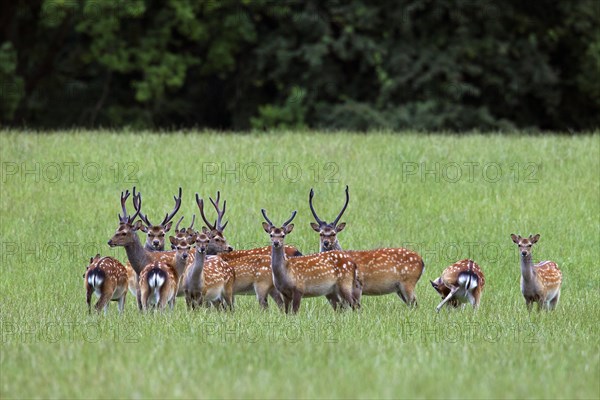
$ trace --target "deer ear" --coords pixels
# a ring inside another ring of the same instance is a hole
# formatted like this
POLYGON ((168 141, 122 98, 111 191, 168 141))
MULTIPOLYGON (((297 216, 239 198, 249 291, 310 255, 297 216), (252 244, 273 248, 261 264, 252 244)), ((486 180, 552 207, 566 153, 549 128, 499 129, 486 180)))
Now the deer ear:
POLYGON ((517 244, 519 243, 519 237, 517 235, 513 234, 511 234, 511 238, 514 243, 517 244))
POLYGON ((311 222, 310 225, 313 230, 317 232, 320 232, 320 227, 317 223, 311 222))
POLYGON ((284 231, 285 233, 286 234, 290 234, 288 233, 292 232, 293 228, 294 228, 294 224, 290 224, 286 226, 284 231))
POLYGON ((540 234, 537 234, 533 236, 530 236, 530 240, 532 244, 536 243, 539 239, 540 238, 540 234))
POLYGON ((266 233, 270 233, 270 228, 271 228, 269 224, 266 222, 262 222, 262 226, 266 233))
POLYGON ((207 235, 211 234, 210 233, 210 231, 207 227, 203 226, 202 229, 202 233, 206 234, 207 235))
POLYGON ((170 243, 173 245, 176 245, 177 241, 175 237, 171 236, 169 236, 170 243))
POLYGON ((336 232, 338 233, 340 232, 345 228, 346 224, 347 223, 344 222, 340 223, 340 224, 336 226, 336 232))
POLYGON ((132 230, 135 231, 140 229, 144 226, 142 222, 142 221, 139 220, 134 223, 133 228, 132 230))
POLYGON ((139 228, 142 232, 147 233, 148 233, 148 229, 149 230, 147 226, 143 224, 142 224, 140 228, 139 228))
POLYGON ((171 229, 172 225, 172 221, 168 222, 164 227, 164 231, 165 233, 169 231, 171 229))

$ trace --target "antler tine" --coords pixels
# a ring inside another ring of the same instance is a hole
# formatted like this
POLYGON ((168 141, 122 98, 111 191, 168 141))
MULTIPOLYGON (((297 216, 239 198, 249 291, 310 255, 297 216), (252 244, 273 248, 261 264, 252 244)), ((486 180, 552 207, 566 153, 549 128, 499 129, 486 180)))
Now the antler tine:
POLYGON ((175 215, 179 210, 181 205, 182 193, 182 189, 183 188, 179 187, 178 197, 174 195, 175 205, 175 206, 172 212, 167 214, 161 225, 166 225, 175 215))
POLYGON ((293 211, 291 216, 285 223, 284 221, 283 227, 285 227, 295 218, 297 211, 293 211))
POLYGON ((120 222, 126 222, 127 220, 126 202, 127 198, 128 199, 130 195, 128 188, 125 192, 121 192, 121 204, 123 215, 119 214, 118 214, 120 222))
POLYGON ((221 211, 219 207, 220 195, 220 191, 217 192, 217 198, 215 202, 210 196, 209 199, 213 205, 217 213, 217 220, 215 223, 216 229, 222 233, 228 223, 228 221, 223 225, 221 225, 222 221, 222 219, 226 211, 226 200, 224 200, 223 207, 221 211))
POLYGON ((128 217, 128 223, 133 223, 133 222, 141 212, 142 202, 141 193, 138 192, 136 195, 135 191, 136 189, 134 186, 133 191, 133 202, 136 212, 132 217, 128 217))
POLYGON ((333 222, 333 226, 336 226, 339 220, 345 211, 348 205, 349 201, 349 188, 347 184, 346 186, 345 192, 346 194, 346 200, 344 205, 341 211, 337 217, 333 222))
POLYGON ((175 232, 178 232, 179 230, 179 225, 182 221, 184 218, 184 216, 181 216, 181 217, 178 221, 175 227, 175 232))
POLYGON ((315 218, 316 222, 321 226, 326 224, 326 222, 320 219, 314 209, 313 204, 313 202, 314 192, 312 187, 309 194, 309 205, 314 218, 315 218))
POLYGON ((204 222, 210 230, 212 230, 216 229, 216 223, 211 225, 208 221, 204 213, 204 204, 203 200, 199 196, 197 192, 196 195, 196 201, 202 218, 204 222))
POLYGON ((266 221, 267 222, 272 226, 274 226, 274 225, 267 216, 266 214, 266 210, 265 209, 261 209, 262 214, 264 218, 266 221))
POLYGON ((191 230, 191 228, 192 230, 195 222, 195 214, 193 214, 193 216, 191 224, 191 225, 187 228, 191 230))

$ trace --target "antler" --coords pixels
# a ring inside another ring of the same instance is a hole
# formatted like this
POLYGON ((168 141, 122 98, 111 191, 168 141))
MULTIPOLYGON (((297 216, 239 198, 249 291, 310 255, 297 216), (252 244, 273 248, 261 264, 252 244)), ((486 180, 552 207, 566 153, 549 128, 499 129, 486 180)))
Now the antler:
POLYGON ((309 205, 312 213, 316 221, 319 225, 320 226, 322 226, 326 224, 326 222, 320 219, 317 215, 315 210, 314 209, 312 201, 313 201, 314 193, 313 188, 311 188, 309 195, 309 205))
POLYGON ((182 221, 184 218, 184 216, 182 216, 178 221, 175 227, 175 231, 178 232, 179 230, 179 225, 182 221))
POLYGON ((226 201, 225 199, 223 203, 223 207, 222 212, 219 208, 220 195, 220 191, 217 192, 217 196, 216 203, 210 196, 209 198, 211 202, 217 213, 217 219, 215 224, 216 228, 219 232, 223 232, 223 231, 228 223, 228 221, 223 225, 221 225, 222 219, 225 213, 226 209, 226 201))
POLYGON ((193 228, 195 221, 195 214, 193 214, 192 222, 188 228, 182 228, 181 231, 180 231, 179 226, 182 221, 184 218, 184 216, 181 217, 178 221, 175 227, 175 232, 178 232, 191 230, 193 228))
MULTIPOLYGON (((141 193, 138 192, 136 195, 136 189, 134 185, 133 190, 133 202, 134 208, 136 212, 133 216, 129 216, 127 220, 127 223, 131 224, 140 213, 141 211, 141 206, 142 204, 141 193)), ((125 211, 125 208, 122 209, 125 211)))
POLYGON ((336 226, 339 220, 345 211, 348 205, 349 201, 349 188, 347 184, 346 186, 345 192, 346 194, 346 200, 344 205, 341 211, 337 217, 333 222, 333 226, 336 226))
POLYGON ((175 206, 173 210, 170 214, 168 213, 163 220, 161 224, 161 225, 165 225, 170 221, 171 221, 180 208, 181 204, 182 193, 182 189, 183 188, 179 187, 178 197, 174 196, 175 204, 175 206))
POLYGON ((207 226, 209 230, 215 230, 217 222, 216 223, 216 220, 214 224, 210 224, 210 223, 207 219, 204 213, 204 204, 203 199, 199 198, 199 196, 197 192, 196 195, 196 201, 202 218, 207 226))
POLYGON ((297 211, 293 211, 291 216, 287 221, 283 223, 283 227, 286 227, 295 217, 297 213, 297 211))
MULTIPOLYGON (((126 193, 121 192, 121 204, 123 215, 118 214, 119 219, 121 223, 127 223, 128 221, 127 213, 126 208, 126 200, 130 197, 130 193, 128 189, 124 192, 126 193)), ((135 196, 134 194, 134 198, 135 200, 135 196)))
POLYGON ((274 225, 269 219, 266 214, 266 210, 265 209, 261 209, 262 214, 266 221, 268 223, 272 226, 274 226, 274 225))

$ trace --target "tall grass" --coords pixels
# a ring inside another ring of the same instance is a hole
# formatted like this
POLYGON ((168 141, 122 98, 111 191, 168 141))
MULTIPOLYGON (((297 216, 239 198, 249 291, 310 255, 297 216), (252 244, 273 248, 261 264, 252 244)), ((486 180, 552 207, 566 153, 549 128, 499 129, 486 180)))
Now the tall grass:
POLYGON ((226 135, 209 132, 182 132, 173 134, 94 132, 80 136, 68 131, 47 135, 5 131, 0 134, 2 174, 0 208, 1 258, 0 301, 0 397, 5 398, 54 397, 95 398, 135 397, 370 398, 424 397, 434 398, 598 398, 600 293, 597 266, 600 255, 600 137, 597 133, 584 136, 450 135, 319 133, 279 133, 226 135), (361 311, 334 313, 324 298, 304 299, 298 316, 284 316, 273 306, 264 313, 253 296, 237 296, 235 313, 220 313, 210 309, 189 313, 181 298, 172 313, 139 315, 131 295, 121 317, 113 304, 107 315, 87 315, 82 275, 88 259, 97 252, 126 260, 124 249, 110 249, 106 243, 118 225, 119 192, 135 185, 142 194, 144 211, 154 221, 171 209, 178 186, 184 187, 181 214, 188 220, 196 211, 194 192, 206 198, 220 190, 227 202, 227 238, 236 249, 269 244, 261 225, 260 209, 265 207, 274 223, 281 223, 296 209, 295 229, 286 239, 306 253, 318 251, 318 236, 309 226, 308 192, 315 187, 314 204, 322 219, 334 219, 343 204, 345 184, 350 185, 350 204, 342 220, 349 224, 337 237, 347 250, 404 245, 423 255, 427 270, 417 286, 418 308, 410 311, 396 295, 364 297, 361 311), (509 234, 542 234, 533 251, 534 261, 550 259, 558 263, 564 275, 562 297, 555 313, 527 313, 519 288, 519 259, 509 234), (482 266, 487 282, 479 312, 465 310, 434 312, 439 297, 428 283, 452 262, 470 256, 482 266))

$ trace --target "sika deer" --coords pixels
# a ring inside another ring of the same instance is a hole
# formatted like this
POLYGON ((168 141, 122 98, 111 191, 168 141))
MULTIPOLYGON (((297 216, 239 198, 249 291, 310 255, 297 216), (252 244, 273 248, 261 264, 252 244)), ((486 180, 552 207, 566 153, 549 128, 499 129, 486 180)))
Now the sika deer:
MULTIPOLYGON (((395 293, 409 306, 416 306, 415 287, 424 270, 424 263, 420 255, 413 251, 403 248, 380 248, 380 249, 356 251, 352 250, 342 251, 354 260, 359 270, 359 279, 362 283, 362 294, 371 296, 395 293)), ((337 224, 349 204, 349 197, 348 186, 346 186, 346 201, 341 211, 332 223, 328 223, 320 219, 314 209, 313 202, 314 192, 312 188, 309 195, 309 203, 311 211, 317 223, 311 223, 311 228, 320 234, 320 251, 325 252, 335 250, 342 250, 336 235, 345 228, 346 223, 337 224)))
POLYGON ((354 309, 361 306, 354 294, 355 289, 360 292, 356 265, 350 257, 342 252, 334 251, 299 257, 287 258, 284 251, 284 241, 287 234, 291 233, 294 226, 291 222, 297 214, 295 210, 292 215, 280 228, 275 227, 266 215, 266 211, 262 209, 262 214, 266 221, 262 223, 264 231, 270 235, 272 248, 271 265, 274 285, 284 298, 285 313, 289 313, 291 304, 293 314, 298 312, 302 297, 326 296, 335 311, 339 301, 345 302, 354 309))
POLYGON ((165 236, 171 228, 172 224, 172 220, 180 208, 181 204, 182 190, 180 186, 179 190, 178 197, 174 196, 175 202, 175 206, 171 213, 167 213, 162 222, 158 225, 154 225, 151 223, 146 215, 140 212, 139 215, 142 220, 145 224, 141 226, 141 231, 147 234, 147 237, 144 248, 151 251, 164 251, 165 241, 165 236))
POLYGON ((88 307, 88 312, 91 313, 91 297, 94 292, 99 299, 94 307, 98 313, 103 309, 106 315, 110 300, 118 301, 119 314, 123 312, 127 293, 129 276, 124 265, 114 258, 110 257, 102 257, 98 253, 95 257, 91 258, 85 274, 86 299, 88 307))
POLYGON ((203 233, 197 233, 196 238, 196 254, 193 264, 188 267, 185 272, 184 282, 186 301, 188 308, 194 309, 206 302, 208 302, 218 307, 233 309, 233 287, 235 278, 235 274, 232 268, 219 257, 215 256, 206 257, 206 250, 210 241, 209 237, 203 233))
POLYGON ((469 302, 475 310, 479 307, 480 298, 485 285, 485 280, 483 272, 475 262, 469 259, 465 259, 459 261, 448 267, 444 270, 441 276, 434 281, 430 281, 433 287, 442 296, 442 302, 435 308, 438 313, 446 302, 449 306, 456 307, 464 303, 469 302))
POLYGON ((562 273, 555 262, 551 261, 544 261, 534 265, 532 259, 532 247, 540 238, 540 234, 532 235, 525 239, 519 235, 511 234, 511 238, 514 243, 518 245, 521 263, 521 290, 526 302, 527 308, 530 312, 535 301, 538 305, 538 310, 554 310, 559 300, 562 281, 562 273))

